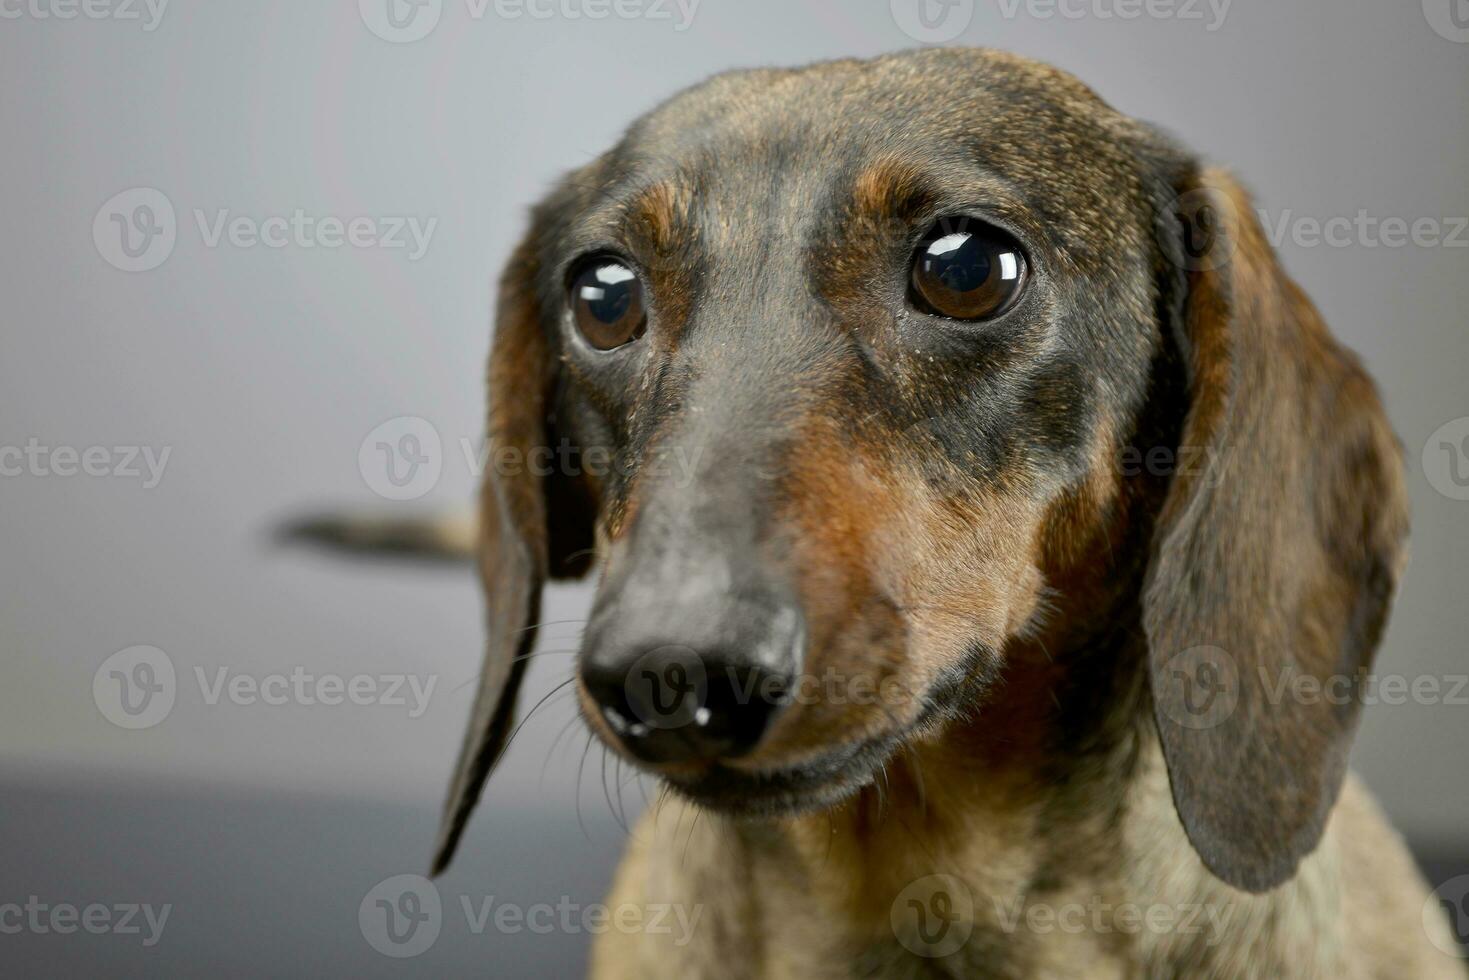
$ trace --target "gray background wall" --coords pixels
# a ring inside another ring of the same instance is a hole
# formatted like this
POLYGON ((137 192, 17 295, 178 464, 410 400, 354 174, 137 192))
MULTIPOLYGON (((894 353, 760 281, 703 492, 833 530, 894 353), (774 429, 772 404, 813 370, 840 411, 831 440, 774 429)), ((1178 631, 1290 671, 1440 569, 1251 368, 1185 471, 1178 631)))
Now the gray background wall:
MULTIPOLYGON (((441 439, 439 481, 410 507, 459 506, 475 483, 460 442, 479 439, 491 278, 520 230, 525 209, 559 173, 603 150, 630 118, 677 89, 724 67, 794 63, 913 47, 911 4, 700 0, 687 24, 677 3, 591 20, 598 0, 558 0, 528 9, 445 0, 420 10, 421 40, 387 40, 382 1, 171 3, 156 22, 144 3, 63 20, 68 0, 0 2, 0 201, 0 447, 106 447, 106 469, 127 462, 116 446, 170 452, 161 479, 63 474, 66 453, 0 478, 0 793, 2 902, 38 892, 54 901, 151 901, 178 905, 163 943, 141 952, 119 937, 0 936, 0 953, 55 967, 105 955, 119 972, 171 969, 222 955, 226 973, 255 961, 366 973, 480 962, 495 949, 501 976, 578 960, 583 937, 447 938, 417 961, 376 957, 355 928, 356 905, 375 880, 421 869, 480 656, 479 599, 467 571, 348 567, 271 548, 266 529, 306 505, 385 506, 358 451, 379 424, 408 415, 426 420, 441 439), (316 676, 411 674, 437 684, 421 715, 391 704, 211 704, 196 677, 289 675, 298 667, 316 676), (223 210, 261 222, 272 216, 436 222, 427 249, 212 244, 204 230, 223 210), (140 644, 164 650, 177 676, 173 709, 153 727, 130 731, 107 720, 93 685, 104 659, 140 644), (176 213, 174 242, 155 239, 150 271, 127 272, 112 218, 163 195, 176 213), (108 203, 133 187, 153 193, 108 203)), ((1062 0, 1070 16, 1037 4, 958 0, 945 23, 958 43, 1006 47, 1068 68, 1125 111, 1163 124, 1246 179, 1271 217, 1297 231, 1280 246, 1286 263, 1378 379, 1407 451, 1415 516, 1413 557, 1379 664, 1384 673, 1440 678, 1447 693, 1467 673, 1469 509, 1433 434, 1469 435, 1469 232, 1441 245, 1312 244, 1307 218, 1439 219, 1446 235, 1469 210, 1469 30, 1455 30, 1449 1, 1239 0, 1124 20, 1111 0, 1062 0)), ((579 788, 588 835, 571 823, 583 733, 551 743, 572 717, 569 699, 553 699, 526 728, 469 835, 470 867, 446 879, 445 901, 514 879, 529 894, 596 896, 621 838, 596 783, 602 756, 594 749, 579 788)), ((1353 761, 1405 832, 1432 847, 1464 844, 1469 689, 1454 702, 1369 708, 1353 761)), ((566 587, 549 595, 547 650, 570 651, 588 594, 566 587)), ((528 689, 535 698, 569 675, 569 653, 537 658, 528 689)))

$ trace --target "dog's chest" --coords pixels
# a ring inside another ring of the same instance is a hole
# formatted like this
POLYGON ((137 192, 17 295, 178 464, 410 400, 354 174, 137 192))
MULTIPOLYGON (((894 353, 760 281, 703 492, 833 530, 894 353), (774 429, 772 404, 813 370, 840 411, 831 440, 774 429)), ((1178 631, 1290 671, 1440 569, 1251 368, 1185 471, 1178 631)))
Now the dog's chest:
POLYGON ((1015 841, 1035 839, 1029 821, 1019 816, 1008 822, 997 819, 954 840, 940 834, 920 838, 895 820, 873 834, 840 834, 823 850, 814 839, 755 833, 744 835, 749 901, 740 905, 747 917, 741 927, 762 952, 764 977, 1015 977, 1065 976, 1122 977, 1136 961, 1136 946, 1104 924, 1113 912, 1092 881, 1025 894, 1038 875, 1034 857, 1015 841), (1070 910, 1065 922, 1056 919, 1058 909, 1070 910))

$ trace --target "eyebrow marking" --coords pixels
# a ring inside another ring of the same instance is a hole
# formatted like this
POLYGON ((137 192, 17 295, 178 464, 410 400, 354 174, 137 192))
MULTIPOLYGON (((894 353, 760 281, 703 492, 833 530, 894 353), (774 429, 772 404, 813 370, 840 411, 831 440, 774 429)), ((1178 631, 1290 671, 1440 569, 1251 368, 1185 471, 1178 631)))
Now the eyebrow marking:
POLYGON ((931 197, 931 190, 928 178, 917 166, 889 153, 865 167, 857 176, 852 186, 852 202, 862 212, 887 217, 895 217, 914 210, 931 197))
POLYGON ((692 227, 695 189, 689 181, 677 177, 650 184, 635 194, 623 210, 630 232, 639 235, 656 254, 662 256, 685 244, 692 227))
POLYGON ((700 190, 697 175, 678 172, 668 177, 650 178, 624 191, 611 209, 601 212, 600 222, 613 239, 621 241, 644 273, 661 328, 658 333, 667 344, 674 344, 692 310, 694 292, 692 275, 699 262, 701 234, 696 212, 700 190))

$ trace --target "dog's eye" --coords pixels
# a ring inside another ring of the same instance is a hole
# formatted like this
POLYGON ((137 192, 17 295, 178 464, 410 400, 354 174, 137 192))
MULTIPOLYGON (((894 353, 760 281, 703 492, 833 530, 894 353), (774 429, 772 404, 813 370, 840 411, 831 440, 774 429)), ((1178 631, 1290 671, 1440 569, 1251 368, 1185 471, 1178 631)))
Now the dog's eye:
POLYGON ((642 283, 634 271, 614 257, 601 256, 585 260, 574 273, 571 282, 570 299, 577 328, 591 345, 600 350, 611 350, 641 337, 647 327, 642 283))
POLYGON ((911 277, 913 300, 920 309, 946 317, 961 320, 977 320, 995 317, 1009 308, 1022 291, 1026 274, 1025 259, 1018 245, 1007 233, 973 219, 951 218, 939 221, 925 236, 914 255, 911 277))

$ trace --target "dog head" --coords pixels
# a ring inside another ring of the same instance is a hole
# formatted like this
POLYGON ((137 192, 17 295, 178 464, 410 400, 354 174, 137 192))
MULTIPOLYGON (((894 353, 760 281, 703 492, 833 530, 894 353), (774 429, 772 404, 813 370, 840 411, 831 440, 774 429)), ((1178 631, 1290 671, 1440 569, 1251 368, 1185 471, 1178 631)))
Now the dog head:
POLYGON ((930 50, 874 60, 722 75, 675 98, 635 123, 616 148, 571 176, 539 207, 503 278, 489 377, 491 461, 481 512, 490 640, 478 699, 449 801, 437 864, 446 863, 506 735, 544 580, 599 569, 599 586, 578 666, 582 710, 598 735, 697 802, 732 813, 772 814, 829 806, 866 784, 894 751, 1008 695, 999 682, 1040 647, 1063 669, 1068 651, 1108 647, 1120 632, 1146 638, 1142 665, 1179 815, 1201 858, 1225 882, 1259 891, 1285 880, 1315 844, 1338 790, 1359 703, 1270 698, 1272 677, 1356 677, 1368 667, 1386 616, 1406 525, 1397 448, 1369 381, 1278 267, 1239 187, 1054 69, 992 51, 930 50), (1198 719, 1200 684, 1226 700, 1198 719))

